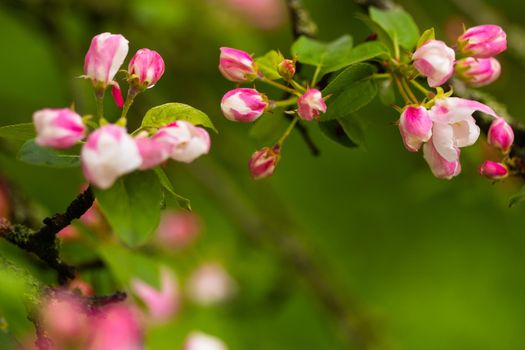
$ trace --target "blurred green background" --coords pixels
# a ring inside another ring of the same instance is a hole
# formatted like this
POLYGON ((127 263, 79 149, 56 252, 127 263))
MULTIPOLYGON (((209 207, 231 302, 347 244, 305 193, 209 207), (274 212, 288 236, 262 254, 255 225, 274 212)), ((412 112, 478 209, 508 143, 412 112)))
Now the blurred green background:
MULTIPOLYGON (((175 258, 192 262, 212 259, 223 263, 239 284, 239 296, 230 304, 215 308, 184 308, 181 316, 169 324, 149 331, 148 346, 152 349, 165 349, 180 345, 187 331, 195 328, 218 335, 234 350, 325 349, 352 349, 342 337, 338 310, 329 310, 319 297, 307 266, 302 271, 289 248, 287 237, 291 237, 316 264, 316 275, 322 277, 353 314, 356 309, 381 341, 380 349, 435 350, 516 350, 525 344, 525 264, 524 207, 508 208, 508 199, 521 185, 511 180, 493 185, 477 175, 477 166, 490 155, 483 142, 462 152, 463 174, 451 181, 435 180, 420 154, 406 153, 394 123, 398 117, 395 111, 375 103, 361 112, 366 127, 366 149, 347 150, 325 138, 313 124, 308 126, 322 156, 312 157, 300 136, 294 132, 285 146, 282 159, 273 178, 258 182, 251 181, 246 164, 253 151, 269 143, 249 137, 250 125, 229 122, 222 117, 219 106, 221 96, 234 85, 222 78, 217 69, 220 45, 234 47, 260 55, 273 48, 288 54, 292 38, 286 12, 279 12, 270 28, 262 28, 246 15, 227 5, 227 0, 78 0, 74 1, 2 0, 0 4, 0 125, 31 121, 32 112, 43 107, 62 107, 74 102, 81 113, 92 113, 95 107, 89 84, 81 79, 83 58, 92 36, 104 31, 123 34, 130 42, 130 55, 143 46, 159 51, 166 61, 166 73, 155 88, 140 96, 131 112, 131 123, 136 125, 145 111, 156 104, 172 101, 188 103, 208 113, 221 133, 212 136, 212 153, 192 165, 173 165, 168 169, 178 192, 192 200, 192 206, 205 225, 205 234, 194 251, 175 258)), ((505 103, 513 117, 520 119, 523 100, 521 84, 525 77, 522 41, 516 40, 523 30, 519 25, 525 12, 525 3, 511 0, 422 2, 417 0, 398 1, 412 14, 422 30, 434 26, 439 36, 449 42, 448 28, 463 22, 468 26, 491 20, 509 30, 511 48, 501 56, 503 75, 489 90, 505 103)), ((10 179, 47 214, 63 210, 76 193, 83 180, 80 170, 52 170, 22 164, 13 158, 17 145, 3 143, 0 153, 0 174, 10 179)), ((332 40, 345 33, 352 34, 356 43, 364 40, 371 32, 354 16, 361 10, 349 0, 303 0, 319 28, 319 39, 332 40)), ((107 99, 108 116, 117 111, 107 99)), ((2 241, 1 250, 15 252, 2 241)))

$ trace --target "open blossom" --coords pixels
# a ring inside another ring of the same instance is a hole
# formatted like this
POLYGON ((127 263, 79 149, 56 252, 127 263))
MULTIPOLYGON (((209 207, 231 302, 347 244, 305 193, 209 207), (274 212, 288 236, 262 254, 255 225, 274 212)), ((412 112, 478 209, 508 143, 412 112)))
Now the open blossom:
POLYGON ((252 122, 259 118, 264 112, 269 105, 265 96, 254 89, 248 88, 237 88, 226 93, 222 99, 221 104, 221 108, 224 115, 228 120, 243 122, 252 122))
POLYGON ((133 139, 127 132, 125 128, 116 125, 108 124, 94 131, 88 138, 86 143, 83 147, 81 153, 81 158, 84 175, 93 184, 102 189, 107 189, 113 185, 117 178, 138 168, 142 164, 142 160, 138 148, 133 139))
POLYGON ((161 56, 155 51, 145 48, 144 48, 137 51, 130 61, 128 69, 128 73, 133 76, 133 75, 137 78, 139 83, 142 88, 150 88, 154 86, 163 75, 165 68, 164 62, 161 56))
POLYGON ((280 158, 280 153, 278 148, 273 148, 265 147, 260 150, 256 151, 251 157, 249 161, 249 169, 252 176, 256 180, 272 176, 274 172, 278 162, 280 158))
POLYGON ((44 109, 37 111, 33 114, 33 122, 37 131, 36 143, 42 146, 64 149, 72 146, 78 142, 84 137, 85 127, 82 121, 82 117, 68 108, 62 109, 44 109))
POLYGON ((194 331, 189 335, 184 344, 183 350, 227 350, 227 348, 223 341, 216 337, 198 331, 194 331))
POLYGON ((148 314, 153 321, 164 322, 170 319, 174 315, 178 308, 179 303, 178 286, 174 274, 167 268, 161 268, 160 284, 160 288, 159 290, 143 281, 139 279, 135 279, 131 281, 132 288, 135 293, 144 303, 148 309, 148 314))
POLYGON ((220 57, 219 70, 226 79, 236 82, 246 82, 254 80, 257 75, 253 59, 249 54, 241 50, 226 47, 222 47, 220 57))
POLYGON ((300 97, 297 102, 298 108, 298 115, 304 120, 310 121, 316 118, 318 118, 321 113, 325 113, 327 109, 326 104, 320 91, 316 89, 309 89, 300 97))
POLYGON ((472 27, 465 31, 458 39, 459 46, 462 53, 468 56, 480 58, 486 58, 498 55, 500 53, 506 50, 507 44, 506 33, 502 28, 496 25, 482 25, 478 26, 472 27))
POLYGON ((198 268, 192 275, 189 281, 188 289, 189 297, 196 302, 205 306, 224 302, 232 296, 235 290, 235 285, 232 279, 222 266, 214 263, 206 263, 198 268))
POLYGON ((417 152, 423 143, 428 141, 432 135, 432 121, 427 110, 423 107, 418 107, 408 106, 402 113, 399 122, 399 127, 405 147, 412 152, 417 152))
POLYGON ((479 170, 481 175, 494 180, 504 178, 508 176, 509 172, 507 168, 504 164, 492 161, 487 160, 481 165, 479 170))
POLYGON ((152 168, 162 163, 168 159, 170 155, 171 148, 169 144, 155 140, 144 135, 140 135, 135 138, 135 142, 138 148, 140 155, 142 161, 139 169, 143 170, 152 168))
POLYGON ((446 179, 450 179, 460 174, 461 170, 461 165, 459 159, 460 150, 456 148, 456 160, 452 161, 448 161, 444 158, 439 153, 434 146, 432 140, 431 140, 423 145, 423 152, 424 158, 429 166, 434 176, 438 178, 446 179))
POLYGON ((143 331, 138 318, 136 310, 126 303, 119 303, 106 306, 90 320, 92 331, 90 343, 85 349, 92 350, 106 350, 113 349, 140 350, 144 349, 143 331))
POLYGON ((414 66, 423 76, 427 77, 427 79, 429 86, 434 87, 441 86, 452 76, 454 72, 455 52, 443 42, 438 40, 429 40, 416 50, 412 57, 414 66))
POLYGON ((98 35, 93 38, 90 46, 85 58, 84 69, 84 74, 91 79, 94 85, 100 85, 104 88, 113 83, 114 77, 123 63, 128 51, 128 41, 121 34, 112 34, 107 32, 98 35))
POLYGON ((480 87, 488 85, 498 79, 501 73, 501 66, 498 60, 492 57, 488 58, 479 58, 467 57, 467 58, 459 60, 456 64, 455 68, 457 75, 471 86, 476 87, 480 87))
POLYGON ((449 162, 453 162, 459 160, 459 148, 469 146, 475 143, 479 137, 480 131, 472 115, 475 111, 480 111, 490 115, 496 118, 497 116, 491 108, 479 102, 455 97, 449 97, 436 99, 435 104, 430 110, 429 114, 433 122, 432 135, 432 142, 437 152, 443 158, 449 162))
POLYGON ((169 158, 182 162, 189 163, 202 155, 206 154, 210 151, 211 143, 210 136, 206 130, 202 128, 185 121, 177 121, 159 129, 159 131, 151 138, 155 141, 167 144, 169 148, 169 158))
POLYGON ((492 123, 488 131, 487 140, 489 144, 503 151, 504 152, 508 152, 514 141, 514 133, 512 127, 502 118, 496 118, 492 123))

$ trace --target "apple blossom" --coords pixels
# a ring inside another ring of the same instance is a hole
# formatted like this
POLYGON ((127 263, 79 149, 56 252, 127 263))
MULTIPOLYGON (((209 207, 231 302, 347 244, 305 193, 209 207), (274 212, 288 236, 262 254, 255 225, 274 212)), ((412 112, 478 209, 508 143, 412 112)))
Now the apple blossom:
POLYGON ((453 49, 447 46, 444 42, 437 40, 429 40, 417 49, 412 56, 414 66, 423 76, 427 77, 427 79, 429 86, 434 87, 441 86, 453 75, 454 71, 455 54, 453 49))
POLYGON ((461 165, 459 161, 459 149, 456 149, 457 157, 456 155, 457 160, 452 161, 448 161, 439 154, 436 149, 431 138, 431 140, 423 145, 423 152, 424 158, 429 166, 434 176, 438 178, 449 179, 458 175, 461 171, 461 165))
POLYGON ((502 118, 496 118, 492 123, 488 131, 487 140, 489 144, 503 151, 504 152, 508 152, 514 141, 514 133, 512 127, 502 118))
POLYGON ((314 89, 309 89, 297 100, 298 110, 298 114, 301 119, 309 121, 319 117, 320 113, 326 113, 327 107, 322 95, 321 91, 314 89))
POLYGON ((105 89, 109 85, 114 83, 114 77, 123 63, 128 51, 128 41, 121 34, 112 34, 107 32, 98 35, 93 38, 90 46, 85 58, 84 69, 84 74, 93 81, 94 86, 100 86, 105 89))
POLYGON ((501 66, 498 60, 492 57, 488 58, 478 58, 468 57, 457 61, 455 66, 455 70, 458 76, 469 85, 475 87, 480 87, 488 85, 498 79, 501 73, 501 66))
POLYGON ((507 44, 506 33, 502 28, 496 25, 481 25, 479 26, 471 27, 462 34, 458 39, 460 50, 464 55, 480 58, 486 58, 498 55, 500 53, 506 50, 507 44))
POLYGON ((178 287, 176 279, 173 273, 169 269, 164 267, 160 272, 160 290, 157 289, 143 281, 136 278, 132 280, 131 285, 134 292, 144 303, 148 310, 148 314, 153 321, 160 322, 164 322, 170 319, 177 311, 179 302, 178 287))
POLYGON ((195 331, 190 333, 186 340, 184 344, 183 350, 227 350, 227 348, 223 341, 218 338, 204 333, 199 331, 195 331))
POLYGON ((253 59, 249 54, 243 51, 226 47, 220 47, 221 52, 220 57, 219 70, 226 79, 236 82, 248 82, 253 80, 257 77, 257 73, 253 59))
POLYGON ((428 141, 432 135, 432 121, 426 108, 420 107, 408 106, 402 113, 399 122, 399 127, 405 147, 412 152, 417 152, 423 143, 428 141))
POLYGON ((82 117, 73 111, 67 108, 61 109, 44 109, 37 111, 33 114, 33 121, 37 135, 35 142, 42 146, 63 149, 70 147, 77 143, 84 137, 85 127, 82 121, 82 117))
POLYGON ((160 128, 156 134, 152 138, 153 141, 164 143, 169 146, 169 157, 175 160, 182 162, 189 163, 204 154, 206 154, 210 151, 211 143, 210 136, 206 130, 202 128, 185 121, 177 121, 167 125, 167 126, 160 128))
POLYGON ((268 106, 268 102, 265 96, 254 89, 248 88, 237 88, 226 93, 221 100, 221 108, 223 113, 226 118, 232 121, 247 122, 252 122, 259 118, 264 112, 268 106))
POLYGON ((249 161, 249 169, 252 176, 256 180, 272 176, 278 162, 280 158, 280 153, 279 148, 273 147, 274 148, 264 147, 254 153, 251 157, 249 161))
POLYGON ((479 102, 455 97, 448 97, 444 98, 437 98, 433 107, 430 109, 429 114, 433 122, 432 133, 432 142, 437 152, 443 158, 449 162, 453 162, 459 159, 459 148, 469 146, 476 142, 480 133, 480 129, 476 124, 475 120, 471 115, 476 111, 481 111, 496 118, 496 113, 489 107, 479 102))
POLYGON ((112 124, 108 124, 94 131, 88 138, 86 143, 83 147, 81 153, 81 159, 84 174, 87 180, 102 189, 106 189, 112 186, 115 181, 122 175, 132 172, 142 164, 142 160, 137 146, 131 136, 127 134, 125 128, 112 124))
POLYGON ((135 138, 135 142, 138 148, 142 161, 139 169, 143 170, 152 168, 166 161, 169 157, 171 148, 169 144, 155 140, 144 135, 140 135, 135 138))
POLYGON ((162 213, 160 224, 157 229, 157 239, 162 246, 168 248, 183 248, 190 244, 200 234, 200 223, 196 214, 187 212, 167 211, 162 213))
POLYGON ((145 48, 144 48, 137 51, 129 63, 128 72, 131 76, 132 80, 134 78, 138 80, 138 83, 141 88, 150 88, 154 86, 163 75, 165 68, 164 62, 161 56, 155 51, 145 48))
POLYGON ((488 160, 481 165, 479 170, 480 174, 481 175, 491 179, 502 179, 508 176, 509 172, 507 168, 504 164, 488 160))
POLYGON ((232 279, 222 266, 214 263, 206 263, 199 267, 192 275, 189 281, 188 288, 189 297, 196 302, 205 306, 224 302, 232 296, 235 290, 235 285, 232 279))

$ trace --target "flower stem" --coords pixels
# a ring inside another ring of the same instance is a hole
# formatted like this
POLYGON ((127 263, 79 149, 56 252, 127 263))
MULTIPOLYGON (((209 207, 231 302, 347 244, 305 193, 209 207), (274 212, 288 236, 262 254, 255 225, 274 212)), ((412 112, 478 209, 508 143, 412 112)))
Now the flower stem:
POLYGON ((287 139, 291 132, 292 131, 299 120, 299 118, 300 117, 296 116, 295 117, 290 124, 281 137, 276 144, 277 145, 281 148, 283 144, 286 139, 287 139))
POLYGON ((403 77, 401 81, 410 98, 411 98, 414 103, 419 103, 418 99, 417 98, 412 91, 409 85, 408 84, 407 80, 404 78, 403 77))
POLYGON ((277 101, 272 101, 272 107, 275 108, 284 107, 292 105, 296 103, 297 101, 297 97, 292 97, 285 100, 277 101))
POLYGON ((316 85, 317 81, 318 78, 321 70, 321 64, 317 65, 316 69, 312 78, 311 85, 313 88, 316 85))
POLYGON ((284 85, 269 79, 265 77, 260 77, 259 79, 268 84, 273 86, 290 93, 299 96, 301 96, 301 94, 295 90, 284 85))
POLYGON ((389 73, 375 73, 377 74, 373 74, 372 77, 374 79, 386 79, 391 78, 392 75, 389 73))
POLYGON ((127 96, 122 111, 121 116, 117 122, 117 124, 124 126, 127 124, 127 114, 130 108, 134 101, 134 99, 138 94, 140 91, 132 86, 130 86, 128 90, 127 96))
POLYGON ((427 89, 417 82, 418 81, 413 80, 409 80, 410 83, 416 88, 427 96, 431 93, 431 91, 427 89))
POLYGON ((294 80, 293 79, 289 81, 292 86, 297 90, 300 92, 305 92, 306 90, 303 86, 294 80))
POLYGON ((411 102, 411 101, 404 89, 402 84, 398 77, 395 75, 394 74, 394 79, 395 81, 399 91, 405 102, 405 104, 410 104, 411 102))
POLYGON ((95 92, 96 99, 97 103, 97 115, 99 123, 104 120, 104 97, 105 89, 97 89, 95 92))

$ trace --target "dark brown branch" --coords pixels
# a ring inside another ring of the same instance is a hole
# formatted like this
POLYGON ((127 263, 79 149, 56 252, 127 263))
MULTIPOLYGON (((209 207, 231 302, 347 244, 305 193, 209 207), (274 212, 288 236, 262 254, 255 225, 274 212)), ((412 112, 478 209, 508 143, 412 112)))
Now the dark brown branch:
POLYGON ((75 278, 75 268, 61 261, 59 251, 59 243, 56 235, 61 230, 71 224, 72 221, 79 218, 91 207, 94 201, 94 196, 89 186, 85 191, 77 196, 66 209, 65 213, 60 214, 56 214, 52 217, 43 219, 44 226, 36 232, 23 225, 11 224, 6 219, 0 220, 0 235, 9 242, 37 256, 48 266, 56 271, 58 276, 58 282, 63 285, 70 279, 75 278))

